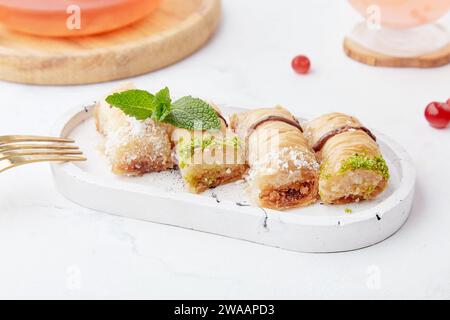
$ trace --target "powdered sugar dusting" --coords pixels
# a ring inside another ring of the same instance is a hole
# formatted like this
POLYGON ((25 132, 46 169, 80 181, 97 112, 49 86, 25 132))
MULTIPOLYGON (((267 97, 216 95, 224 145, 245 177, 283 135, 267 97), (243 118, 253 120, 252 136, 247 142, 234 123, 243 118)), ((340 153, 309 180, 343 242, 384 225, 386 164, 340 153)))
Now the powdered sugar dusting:
MULTIPOLYGON (((141 148, 132 148, 131 152, 125 152, 123 155, 123 159, 128 165, 140 159, 145 158, 151 161, 167 157, 169 145, 168 147, 167 139, 162 138, 167 135, 165 128, 162 127, 156 124, 153 120, 149 119, 142 121, 126 116, 127 124, 115 130, 110 130, 106 133, 108 138, 106 141, 104 150, 107 157, 114 157, 119 149, 126 148, 131 144, 139 144, 141 148)), ((135 163, 135 167, 139 170, 139 163, 135 163)))
POLYGON ((293 174, 299 173, 303 170, 318 170, 320 166, 312 154, 297 147, 285 147, 278 150, 272 151, 262 158, 257 160, 251 167, 248 174, 247 180, 251 180, 255 178, 256 175, 271 175, 282 172, 293 174))

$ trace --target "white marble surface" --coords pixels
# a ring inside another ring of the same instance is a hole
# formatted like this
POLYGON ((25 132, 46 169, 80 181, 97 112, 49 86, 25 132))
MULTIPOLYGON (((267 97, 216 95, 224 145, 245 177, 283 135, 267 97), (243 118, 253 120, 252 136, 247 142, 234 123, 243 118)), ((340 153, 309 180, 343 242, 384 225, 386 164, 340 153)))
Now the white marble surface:
MULTIPOLYGON (((176 96, 192 94, 225 104, 252 107, 281 103, 299 112, 314 114, 335 110, 356 114, 370 127, 377 128, 401 143, 413 157, 418 170, 418 185, 414 209, 406 225, 390 239, 367 249, 337 254, 300 254, 176 228, 120 218, 82 208, 64 199, 56 190, 47 163, 25 167, 0 174, 0 298, 450 298, 450 194, 448 182, 450 178, 450 129, 439 131, 430 128, 424 120, 423 110, 428 101, 449 99, 450 66, 432 70, 403 70, 371 68, 348 60, 341 51, 341 39, 359 18, 344 1, 317 0, 297 1, 245 0, 224 0, 223 23, 215 38, 197 54, 169 68, 133 79, 139 87, 155 90, 167 84, 176 96), (296 76, 290 68, 290 59, 299 52, 311 56, 314 69, 309 76, 296 76)), ((2 83, 0 87, 0 134, 24 133, 47 134, 55 121, 66 109, 105 94, 115 83, 67 87, 44 87, 2 83)), ((444 22, 450 26, 449 17, 444 22)))

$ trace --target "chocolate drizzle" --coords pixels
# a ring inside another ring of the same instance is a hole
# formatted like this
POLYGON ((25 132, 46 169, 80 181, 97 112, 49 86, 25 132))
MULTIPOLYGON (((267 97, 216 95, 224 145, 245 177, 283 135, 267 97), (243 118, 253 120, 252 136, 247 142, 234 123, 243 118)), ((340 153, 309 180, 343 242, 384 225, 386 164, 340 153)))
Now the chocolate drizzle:
POLYGON ((228 127, 228 123, 225 118, 224 118, 220 112, 216 111, 217 116, 223 121, 226 127, 227 129, 228 127))
POLYGON ((302 132, 303 134, 303 129, 299 123, 295 120, 288 119, 284 117, 271 115, 260 119, 260 120, 251 125, 248 130, 249 134, 247 135, 249 135, 261 125, 267 122, 276 121, 283 122, 288 124, 296 128, 302 132))
POLYGON ((376 142, 377 140, 370 130, 364 127, 344 126, 331 131, 330 131, 322 136, 318 141, 314 144, 313 149, 315 152, 319 152, 323 147, 328 140, 337 135, 352 130, 358 130, 363 131, 368 135, 376 142))

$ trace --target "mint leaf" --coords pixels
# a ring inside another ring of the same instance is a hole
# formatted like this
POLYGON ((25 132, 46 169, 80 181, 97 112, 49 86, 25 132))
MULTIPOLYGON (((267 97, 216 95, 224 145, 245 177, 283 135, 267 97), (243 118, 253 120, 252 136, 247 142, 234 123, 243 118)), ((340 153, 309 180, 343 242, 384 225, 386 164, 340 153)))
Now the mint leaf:
POLYGON ((164 121, 177 127, 192 130, 201 130, 220 129, 221 123, 216 111, 206 102, 200 99, 187 96, 176 101, 172 104, 171 111, 167 116, 164 121))
POLYGON ((106 100, 107 103, 122 110, 126 115, 134 117, 139 120, 144 120, 148 118, 152 115, 154 108, 154 96, 145 90, 141 90, 133 89, 134 90, 129 90, 112 94, 107 97, 106 100))
POLYGON ((168 116, 171 111, 171 103, 170 92, 168 88, 166 87, 155 94, 153 101, 153 103, 154 111, 152 115, 152 119, 156 121, 164 121, 164 119, 168 116))
POLYGON ((220 129, 221 123, 216 111, 207 103, 200 99, 189 96, 184 97, 172 103, 169 89, 166 87, 154 95, 146 91, 135 89, 112 94, 105 99, 107 103, 122 110, 126 115, 134 117, 139 120, 144 120, 151 117, 154 121, 169 123, 177 127, 192 130, 203 130, 220 129))

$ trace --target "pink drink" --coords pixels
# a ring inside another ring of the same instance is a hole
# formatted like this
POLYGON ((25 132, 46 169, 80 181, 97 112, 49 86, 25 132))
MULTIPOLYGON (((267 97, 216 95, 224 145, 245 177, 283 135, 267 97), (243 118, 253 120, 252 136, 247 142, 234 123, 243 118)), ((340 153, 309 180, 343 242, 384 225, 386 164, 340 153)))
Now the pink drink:
POLYGON ((430 23, 435 21, 447 13, 450 8, 450 0, 349 0, 352 6, 365 17, 367 17, 376 10, 379 9, 381 24, 386 27, 401 29, 411 28, 430 23))
POLYGON ((47 36, 62 36, 66 37, 87 35, 100 33, 120 28, 143 18, 155 10, 161 0, 0 0, 0 24, 14 30, 36 35, 47 36), (71 23, 76 21, 79 17, 79 26, 75 22, 73 29, 71 23))

